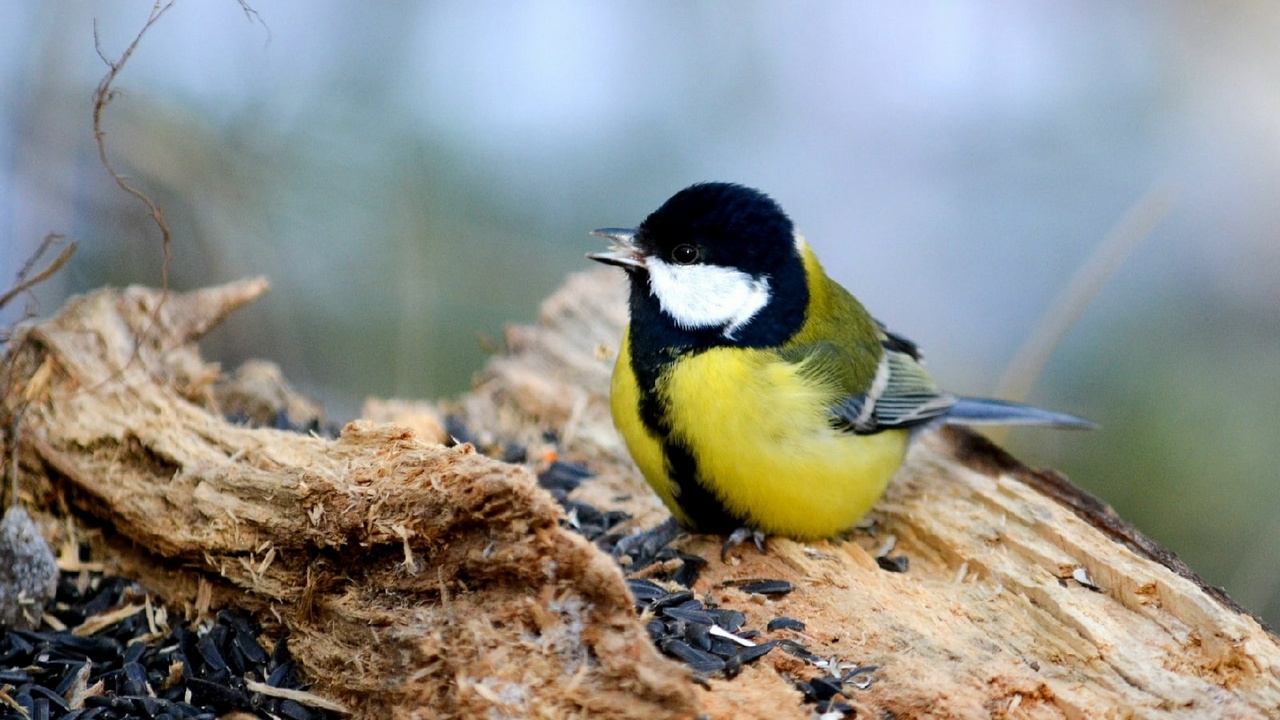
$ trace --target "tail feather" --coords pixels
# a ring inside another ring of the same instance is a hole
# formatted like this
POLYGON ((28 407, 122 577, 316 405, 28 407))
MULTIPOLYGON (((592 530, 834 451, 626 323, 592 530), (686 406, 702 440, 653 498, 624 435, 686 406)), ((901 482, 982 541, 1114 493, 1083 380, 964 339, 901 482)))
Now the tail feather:
POLYGON ((944 414, 943 421, 949 424, 980 425, 1034 425, 1073 429, 1097 429, 1098 425, 1088 420, 1064 413, 1047 410, 1024 404, 985 398, 962 397, 944 414))

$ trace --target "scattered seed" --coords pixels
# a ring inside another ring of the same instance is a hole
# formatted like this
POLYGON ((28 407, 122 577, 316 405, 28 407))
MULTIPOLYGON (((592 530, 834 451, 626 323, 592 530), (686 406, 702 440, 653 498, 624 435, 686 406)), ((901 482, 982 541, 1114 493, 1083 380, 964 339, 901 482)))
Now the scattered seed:
POLYGON ((685 587, 692 587, 697 581, 703 568, 709 563, 706 559, 693 555, 676 552, 677 557, 682 561, 680 568, 673 573, 671 579, 675 582, 685 587))
POLYGON ((904 555, 896 556, 881 556, 876 558, 876 562, 880 568, 889 572, 900 573, 906 572, 908 568, 908 558, 904 555))
POLYGON ((710 647, 707 649, 714 654, 723 658, 727 661, 737 658, 740 654, 742 649, 736 644, 728 640, 721 639, 713 636, 710 641, 710 647))
POLYGON ((724 660, 708 652, 693 647, 678 639, 670 639, 660 642, 659 647, 665 653, 681 660, 690 666, 694 671, 709 675, 724 669, 725 665, 724 660))
POLYGON ((842 691, 842 684, 839 678, 831 677, 819 677, 809 681, 809 686, 814 697, 818 700, 827 700, 831 698, 842 691))
POLYGON ((214 672, 228 671, 228 667, 219 650, 215 643, 216 639, 211 633, 200 638, 197 642, 197 649, 206 666, 214 672))
POLYGON ((558 489, 568 492, 573 490, 580 486, 583 481, 594 475, 584 465, 556 460, 549 465, 545 470, 537 475, 537 479, 540 485, 547 489, 558 489))
POLYGON ((528 452, 527 447, 521 444, 512 442, 502 444, 501 461, 513 464, 524 464, 528 459, 528 452))
POLYGON ((478 447, 480 443, 476 436, 472 434, 460 416, 451 414, 446 415, 444 425, 445 432, 450 438, 449 446, 453 446, 468 443, 474 446, 478 447))
POLYGON ((126 662, 123 667, 123 674, 119 686, 120 693, 124 695, 144 695, 148 693, 146 672, 141 665, 135 662, 126 662))
POLYGON ((708 614, 712 616, 716 624, 725 630, 731 633, 736 633, 742 628, 746 621, 745 614, 737 610, 720 608, 708 610, 708 614))
POLYGON ((657 583, 647 579, 629 579, 626 581, 633 597, 638 605, 647 606, 669 594, 667 590, 657 583))
POLYGON ((770 632, 783 629, 801 631, 805 630, 806 626, 804 622, 788 617, 783 616, 781 617, 776 617, 767 624, 766 629, 770 632))
POLYGON ((738 653, 737 658, 744 664, 752 662, 763 656, 779 645, 779 641, 769 641, 745 649, 738 653))
POLYGON ((694 599, 694 593, 688 590, 667 593, 664 597, 654 601, 651 605, 651 609, 656 613, 668 607, 675 607, 694 599))
POLYGON ((712 640, 710 631, 713 626, 701 623, 693 622, 687 625, 684 636, 691 646, 706 651, 711 651, 712 647, 712 640))
POLYGON ((768 596, 783 595, 790 593, 795 589, 793 584, 785 580, 760 580, 743 583, 737 586, 739 590, 748 593, 768 596))
POLYGON ((696 603, 698 607, 688 607, 688 603, 673 607, 666 607, 662 609, 662 615, 687 622, 702 624, 709 626, 715 623, 715 619, 706 611, 701 608, 701 601, 693 600, 692 603, 696 603))

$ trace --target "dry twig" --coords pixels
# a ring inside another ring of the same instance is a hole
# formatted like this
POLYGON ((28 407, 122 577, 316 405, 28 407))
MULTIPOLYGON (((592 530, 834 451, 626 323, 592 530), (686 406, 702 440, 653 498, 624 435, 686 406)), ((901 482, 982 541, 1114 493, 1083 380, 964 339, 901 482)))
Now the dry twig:
POLYGON ((35 265, 53 244, 65 236, 49 233, 42 241, 35 251, 28 259, 18 274, 14 286, 0 296, 0 309, 8 304, 13 298, 22 293, 30 290, 50 277, 63 267, 77 249, 79 243, 73 242, 63 249, 61 253, 42 270, 33 276, 27 277, 35 265))
POLYGON ((1112 229, 1062 290, 1038 323, 1034 332, 1023 345, 998 384, 994 396, 1012 400, 1023 400, 1039 376, 1053 351, 1105 284, 1139 245, 1150 236, 1160 222, 1164 220, 1173 207, 1175 194, 1169 187, 1157 185, 1144 194, 1112 229))
POLYGON ((172 237, 162 210, 154 201, 116 170, 107 153, 105 139, 106 134, 102 127, 102 114, 115 97, 117 91, 113 89, 114 82, 137 48, 146 33, 177 1, 161 2, 157 0, 153 6, 147 20, 132 41, 125 49, 117 60, 112 61, 104 54, 95 22, 94 31, 95 50, 109 69, 96 88, 93 97, 93 130, 100 161, 118 187, 144 204, 161 233, 163 258, 162 271, 162 288, 167 291, 169 286, 169 270, 172 253, 172 237))

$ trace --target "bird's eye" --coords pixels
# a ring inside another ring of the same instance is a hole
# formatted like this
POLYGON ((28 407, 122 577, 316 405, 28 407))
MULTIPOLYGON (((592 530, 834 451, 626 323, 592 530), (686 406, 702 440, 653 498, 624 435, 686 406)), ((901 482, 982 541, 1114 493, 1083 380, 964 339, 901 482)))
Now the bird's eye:
POLYGON ((699 251, 695 246, 688 244, 679 244, 672 251, 672 258, 675 263, 682 265, 688 265, 697 261, 699 257, 699 251))

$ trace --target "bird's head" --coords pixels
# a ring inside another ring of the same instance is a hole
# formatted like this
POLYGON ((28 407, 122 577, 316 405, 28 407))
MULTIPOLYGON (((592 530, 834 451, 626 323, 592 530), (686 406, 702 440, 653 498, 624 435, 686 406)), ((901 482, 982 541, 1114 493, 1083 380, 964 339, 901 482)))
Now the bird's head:
POLYGON ((803 266, 790 218, 775 201, 757 190, 730 183, 699 183, 679 191, 634 229, 604 228, 593 232, 614 242, 609 252, 588 254, 589 258, 626 269, 633 285, 633 324, 636 320, 636 303, 656 303, 661 318, 683 331, 699 334, 711 333, 738 344, 777 344, 799 327, 808 298, 803 266))

